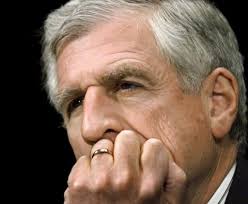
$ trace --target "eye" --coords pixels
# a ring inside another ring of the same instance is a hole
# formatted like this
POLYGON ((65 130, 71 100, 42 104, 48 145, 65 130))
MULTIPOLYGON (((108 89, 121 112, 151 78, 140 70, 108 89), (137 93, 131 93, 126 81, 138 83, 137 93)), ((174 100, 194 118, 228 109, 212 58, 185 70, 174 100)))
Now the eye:
POLYGON ((124 81, 120 83, 118 87, 118 90, 129 91, 142 87, 143 87, 142 85, 136 82, 135 82, 124 81))
POLYGON ((68 115, 70 116, 73 111, 77 108, 82 105, 83 99, 83 97, 81 96, 79 97, 78 97, 74 99, 69 103, 67 111, 68 115))

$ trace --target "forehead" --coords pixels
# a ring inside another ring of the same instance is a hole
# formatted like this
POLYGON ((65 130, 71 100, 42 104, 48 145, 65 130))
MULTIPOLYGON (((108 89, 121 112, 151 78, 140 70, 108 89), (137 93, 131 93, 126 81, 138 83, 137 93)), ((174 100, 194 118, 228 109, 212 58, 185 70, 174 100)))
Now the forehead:
MULTIPOLYGON (((150 29, 150 26, 146 18, 141 14, 139 14, 143 16, 133 16, 125 17, 122 15, 118 17, 113 16, 112 20, 108 22, 101 22, 90 29, 91 31, 84 35, 80 38, 74 41, 84 41, 84 49, 97 47, 102 44, 106 44, 108 42, 112 42, 116 43, 117 42, 130 41, 136 45, 146 43, 144 44, 150 43, 154 43, 154 38, 152 33, 150 29)), ((72 42, 67 45, 73 45, 73 42, 72 42)))
MULTIPOLYGON (((152 33, 144 19, 121 19, 117 18, 110 22, 97 25, 89 34, 73 41, 67 44, 60 53, 58 57, 58 69, 59 87, 66 86, 67 83, 74 84, 72 83, 78 84, 81 80, 86 81, 93 78, 90 76, 103 74, 109 69, 114 68, 114 65, 121 63, 135 62, 146 64, 152 63, 157 58, 161 58, 152 33)), ((93 82, 87 82, 92 84, 93 82)))

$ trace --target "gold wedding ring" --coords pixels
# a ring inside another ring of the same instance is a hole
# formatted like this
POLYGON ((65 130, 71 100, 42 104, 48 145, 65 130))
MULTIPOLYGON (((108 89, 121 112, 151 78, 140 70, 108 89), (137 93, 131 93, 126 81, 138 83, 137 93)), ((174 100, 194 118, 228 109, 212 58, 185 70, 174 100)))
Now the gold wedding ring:
POLYGON ((106 153, 111 155, 111 152, 106 148, 102 148, 97 150, 92 154, 92 159, 95 155, 99 154, 103 154, 106 153))

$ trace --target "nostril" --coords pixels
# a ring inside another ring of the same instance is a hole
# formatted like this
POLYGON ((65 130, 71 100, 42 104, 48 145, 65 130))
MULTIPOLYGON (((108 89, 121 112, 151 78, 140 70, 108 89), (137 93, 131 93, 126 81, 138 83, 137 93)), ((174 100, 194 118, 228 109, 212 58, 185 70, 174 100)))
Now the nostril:
POLYGON ((105 132, 105 133, 114 132, 116 132, 112 129, 107 129, 105 132))

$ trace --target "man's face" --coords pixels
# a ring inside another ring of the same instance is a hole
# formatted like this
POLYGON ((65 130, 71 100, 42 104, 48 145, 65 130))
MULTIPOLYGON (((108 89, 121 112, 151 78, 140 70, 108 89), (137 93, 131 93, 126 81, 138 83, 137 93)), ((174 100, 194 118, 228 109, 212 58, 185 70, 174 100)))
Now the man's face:
POLYGON ((115 21, 105 24, 99 25, 87 35, 73 41, 64 47, 58 58, 59 91, 67 93, 63 101, 63 110, 70 142, 77 159, 81 156, 90 154, 91 145, 102 138, 114 140, 115 136, 122 130, 132 130, 143 136, 139 140, 143 142, 150 138, 159 138, 171 154, 176 163, 183 168, 190 180, 207 175, 211 168, 216 155, 216 149, 209 125, 208 114, 204 95, 188 95, 182 91, 174 67, 167 62, 159 53, 153 36, 147 25, 136 20, 115 21))

